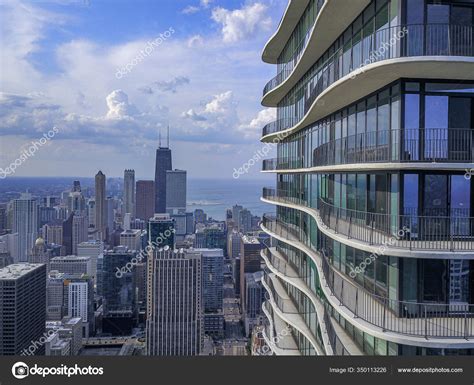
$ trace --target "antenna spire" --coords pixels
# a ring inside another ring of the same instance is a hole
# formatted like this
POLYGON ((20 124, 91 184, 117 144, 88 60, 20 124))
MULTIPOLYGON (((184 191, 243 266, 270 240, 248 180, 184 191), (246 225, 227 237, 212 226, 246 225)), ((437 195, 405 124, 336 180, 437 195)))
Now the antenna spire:
POLYGON ((160 149, 162 144, 161 137, 161 126, 159 129, 159 147, 160 149))
POLYGON ((170 127, 168 123, 167 132, 167 148, 170 148, 170 127))

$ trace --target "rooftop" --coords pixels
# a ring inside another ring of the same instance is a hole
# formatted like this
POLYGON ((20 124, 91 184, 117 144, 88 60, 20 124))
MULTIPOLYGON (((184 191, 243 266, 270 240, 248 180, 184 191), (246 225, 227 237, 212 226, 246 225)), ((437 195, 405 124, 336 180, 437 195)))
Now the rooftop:
POLYGON ((0 280, 14 280, 19 278, 29 273, 42 266, 42 264, 20 263, 16 264, 12 264, 0 269, 0 280))

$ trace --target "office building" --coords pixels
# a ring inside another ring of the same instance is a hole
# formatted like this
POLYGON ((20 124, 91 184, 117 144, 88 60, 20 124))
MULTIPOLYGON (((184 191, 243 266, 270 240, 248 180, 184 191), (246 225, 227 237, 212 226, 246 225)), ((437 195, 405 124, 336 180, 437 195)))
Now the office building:
POLYGON ((160 248, 168 246, 173 250, 175 246, 175 221, 171 218, 169 214, 156 214, 148 221, 148 242, 156 248, 160 248))
POLYGON ((136 319, 136 275, 132 261, 137 257, 137 252, 130 250, 125 246, 119 246, 112 250, 108 250, 104 253, 101 272, 103 304, 104 308, 103 317, 102 332, 107 334, 116 335, 130 335, 136 319))
POLYGON ((242 308, 243 313, 245 313, 246 296, 246 289, 245 275, 248 273, 254 273, 262 270, 261 266, 262 262, 260 255, 261 250, 263 246, 260 242, 256 237, 244 235, 241 239, 240 260, 240 270, 239 268, 240 277, 239 281, 240 285, 240 292, 242 308))
POLYGON ((37 238, 37 232, 39 227, 38 216, 38 208, 37 201, 28 193, 23 193, 19 199, 14 199, 12 208, 13 210, 13 233, 18 233, 18 246, 17 248, 19 257, 18 262, 27 262, 32 250, 34 243, 37 238))
POLYGON ((146 221, 154 216, 155 210, 155 182, 150 180, 140 180, 136 182, 136 218, 138 218, 146 221))
POLYGON ((254 327, 261 324, 262 307, 265 297, 265 291, 261 282, 263 278, 263 271, 257 271, 259 272, 245 274, 245 304, 242 308, 246 310, 243 314, 246 335, 249 336, 254 327))
POLYGON ((97 282, 97 270, 98 258, 103 255, 104 251, 104 244, 102 241, 94 240, 92 241, 88 241, 78 244, 77 249, 77 257, 89 257, 91 266, 91 274, 93 278, 94 276, 94 281, 97 282))
POLYGON ((44 355, 44 345, 38 342, 45 332, 46 310, 46 266, 38 264, 21 263, 9 265, 0 270, 0 355, 18 355, 23 354, 27 351, 32 355, 44 355))
POLYGON ((147 281, 147 354, 153 356, 192 356, 200 354, 203 342, 203 319, 201 254, 187 250, 180 252, 169 250, 156 250, 149 254, 147 281))
POLYGON ((123 210, 122 215, 127 214, 125 213, 130 213, 132 217, 135 217, 135 170, 124 170, 124 179, 123 202, 123 210))
POLYGON ((95 228, 97 231, 98 240, 102 241, 106 239, 107 235, 107 214, 108 214, 106 198, 106 176, 100 170, 95 177, 95 228))
POLYGON ((172 156, 171 149, 167 147, 161 147, 161 139, 160 144, 158 149, 156 151, 155 180, 155 208, 154 213, 166 213, 167 193, 166 180, 167 182, 167 171, 172 170, 172 156))
POLYGON ((73 255, 63 256, 55 257, 50 260, 50 270, 72 275, 85 275, 92 276, 92 266, 90 257, 81 257, 73 255))
POLYGON ((46 346, 46 355, 58 355, 62 356, 66 355, 77 356, 80 352, 82 348, 82 322, 80 318, 73 318, 65 317, 58 321, 52 321, 46 322, 46 333, 55 331, 52 335, 56 337, 51 339, 50 347, 46 346), (65 354, 64 346, 66 346, 68 354, 65 354), (48 347, 50 350, 50 354, 48 354, 48 347))
POLYGON ((187 182, 187 172, 182 170, 166 170, 166 212, 171 214, 186 213, 187 182))
POLYGON ((83 338, 87 338, 93 335, 95 323, 94 316, 94 296, 93 281, 91 277, 87 275, 69 274, 64 274, 64 284, 65 288, 64 295, 64 305, 67 310, 67 317, 72 318, 81 318, 82 322, 82 334, 83 338))
POLYGON ((137 230, 126 230, 120 233, 120 245, 126 247, 131 250, 140 251, 142 247, 142 240, 141 236, 142 234, 142 230, 141 230, 135 229, 137 230))
POLYGON ((277 143, 277 159, 264 160, 263 171, 276 174, 276 188, 263 189, 263 200, 274 207, 276 215, 264 215, 261 228, 273 237, 275 245, 262 252, 267 270, 262 283, 268 294, 263 310, 278 334, 289 325, 293 331, 283 351, 264 330, 264 335, 275 354, 330 355, 474 355, 474 285, 474 210, 473 178, 466 178, 466 169, 473 168, 474 120, 474 52, 473 27, 474 3, 458 1, 407 0, 331 1, 290 1, 277 31, 264 47, 263 61, 277 65, 278 74, 264 88, 263 105, 277 108, 277 119, 263 127, 262 143, 277 143))
POLYGON ((67 314, 67 310, 64 303, 65 291, 64 281, 65 274, 54 270, 49 273, 47 278, 46 297, 46 321, 59 321, 67 314))

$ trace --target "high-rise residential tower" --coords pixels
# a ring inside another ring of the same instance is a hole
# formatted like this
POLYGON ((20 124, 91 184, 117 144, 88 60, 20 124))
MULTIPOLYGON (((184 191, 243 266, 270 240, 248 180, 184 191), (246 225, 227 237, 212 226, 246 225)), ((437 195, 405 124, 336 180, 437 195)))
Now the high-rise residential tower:
POLYGON ((13 200, 13 233, 18 233, 18 250, 19 260, 15 262, 27 262, 35 241, 37 238, 37 233, 39 225, 38 220, 38 205, 36 200, 28 193, 22 193, 19 199, 13 200))
POLYGON ((124 170, 124 180, 123 203, 123 211, 122 215, 129 213, 134 217, 135 217, 135 170, 124 170))
POLYGON ((263 200, 275 208, 276 214, 263 216, 262 229, 273 237, 272 246, 261 253, 268 269, 262 282, 268 297, 262 308, 267 318, 263 334, 275 354, 332 355, 474 355, 474 179, 465 171, 473 168, 474 128, 474 6, 473 2, 420 0, 290 0, 278 29, 264 48, 263 61, 277 65, 277 76, 265 86, 262 105, 277 108, 276 120, 263 127, 262 143, 277 143, 277 159, 263 161, 263 171, 276 174, 276 188, 264 188, 263 200), (277 341, 273 338, 288 326, 292 334, 277 341))
POLYGON ((201 254, 186 250, 182 252, 170 250, 155 250, 149 254, 147 280, 147 354, 154 356, 188 356, 199 355, 203 342, 203 315, 201 267, 201 254))
POLYGON ((136 218, 138 218, 146 221, 150 219, 154 215, 155 211, 155 182, 151 180, 140 180, 136 182, 136 218))
POLYGON ((107 236, 107 221, 106 182, 106 176, 100 170, 95 177, 95 227, 98 232, 98 240, 105 240, 107 236))

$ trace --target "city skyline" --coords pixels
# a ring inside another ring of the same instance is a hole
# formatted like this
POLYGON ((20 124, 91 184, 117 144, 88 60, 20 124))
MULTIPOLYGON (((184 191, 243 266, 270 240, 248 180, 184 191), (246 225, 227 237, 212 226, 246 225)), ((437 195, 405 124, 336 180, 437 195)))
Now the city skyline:
MULTIPOLYGON (((285 0, 239 2, 231 0, 208 1, 203 5, 197 0, 148 3, 146 7, 131 7, 122 1, 109 8, 106 1, 28 2, 13 1, 0 4, 4 17, 1 28, 8 44, 3 47, 4 57, 9 59, 2 71, 2 90, 0 108, 5 111, 0 118, 0 168, 4 168, 17 159, 29 146, 55 127, 59 130, 15 171, 16 176, 66 176, 73 169, 78 177, 91 175, 99 164, 106 175, 121 175, 125 167, 137 170, 137 178, 149 178, 153 172, 152 163, 160 129, 164 132, 170 126, 172 148, 176 155, 176 168, 188 170, 191 175, 203 178, 213 176, 232 178, 233 169, 238 168, 260 149, 257 139, 260 127, 274 118, 273 112, 259 107, 259 90, 269 76, 271 69, 259 62, 261 48, 275 27, 286 4, 285 0), (125 66, 158 38, 163 39, 124 76, 117 78, 117 69, 125 66), (29 33, 17 37, 12 31, 23 26, 29 33), (121 28, 111 33, 109 28, 121 23, 121 28), (249 78, 241 76, 242 72, 252 74, 249 78), (149 171, 141 170, 144 163, 149 171)), ((259 167, 254 167, 246 178, 259 177, 259 167)))

